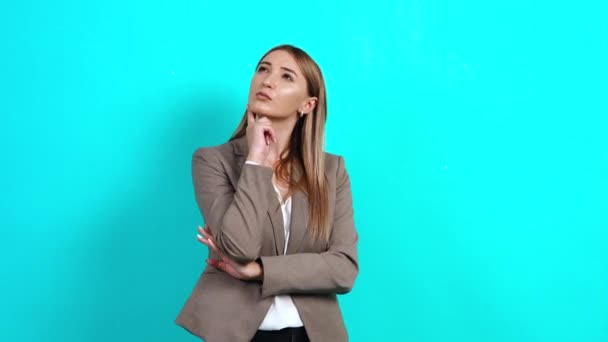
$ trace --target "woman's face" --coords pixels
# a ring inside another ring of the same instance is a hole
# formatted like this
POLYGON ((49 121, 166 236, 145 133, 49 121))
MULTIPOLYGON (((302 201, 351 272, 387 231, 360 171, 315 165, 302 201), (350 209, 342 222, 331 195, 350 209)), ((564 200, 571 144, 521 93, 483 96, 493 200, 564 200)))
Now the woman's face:
POLYGON ((295 60, 288 52, 281 50, 275 50, 264 57, 258 66, 251 81, 248 102, 249 109, 258 115, 267 116, 272 119, 277 119, 296 118, 299 112, 307 113, 312 110, 314 104, 308 96, 306 79, 299 68, 295 60))

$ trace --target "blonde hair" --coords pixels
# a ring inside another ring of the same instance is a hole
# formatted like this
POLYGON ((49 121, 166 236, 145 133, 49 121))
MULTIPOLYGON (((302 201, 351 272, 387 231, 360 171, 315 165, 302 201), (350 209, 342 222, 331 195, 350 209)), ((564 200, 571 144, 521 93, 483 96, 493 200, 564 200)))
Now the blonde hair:
MULTIPOLYGON (((325 162, 324 151, 325 125, 327 114, 326 92, 324 79, 320 69, 314 60, 304 51, 292 45, 280 45, 271 49, 263 55, 258 64, 270 53, 277 50, 286 51, 293 57, 306 79, 308 96, 318 98, 317 102, 313 112, 298 118, 292 132, 289 144, 281 154, 275 170, 278 179, 289 184, 289 194, 294 189, 299 189, 308 197, 310 212, 309 229, 314 237, 328 241, 330 235, 329 210, 327 182, 325 174, 325 162), (288 167, 290 166, 300 168, 302 177, 297 180, 290 179, 288 167)), ((229 141, 246 135, 247 121, 247 112, 245 111, 242 119, 229 141)))

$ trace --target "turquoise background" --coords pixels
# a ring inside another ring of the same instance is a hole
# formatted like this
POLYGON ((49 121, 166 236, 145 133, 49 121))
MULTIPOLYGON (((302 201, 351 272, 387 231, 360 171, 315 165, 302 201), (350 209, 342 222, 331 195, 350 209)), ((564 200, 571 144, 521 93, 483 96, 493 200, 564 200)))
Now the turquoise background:
POLYGON ((1 269, 0 341, 194 341, 198 340, 173 323, 203 267, 207 250, 194 238, 201 219, 194 198, 190 170, 191 154, 197 147, 221 144, 233 132, 245 107, 249 81, 258 58, 272 46, 287 42, 306 49, 324 70, 328 91, 327 150, 345 156, 352 182, 356 222, 360 237, 360 275, 352 292, 340 298, 351 341, 582 342, 608 341, 608 187, 607 4, 602 1, 443 1, 305 2, 107 1, 101 3, 36 0, 3 4, 0 13, 0 184, 1 269))

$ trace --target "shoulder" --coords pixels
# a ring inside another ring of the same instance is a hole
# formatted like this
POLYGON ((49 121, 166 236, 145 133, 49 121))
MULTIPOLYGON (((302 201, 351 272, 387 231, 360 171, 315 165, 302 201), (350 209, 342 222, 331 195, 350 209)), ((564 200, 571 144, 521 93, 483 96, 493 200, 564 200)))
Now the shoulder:
POLYGON ((206 156, 215 155, 219 154, 222 155, 233 154, 233 141, 229 141, 222 144, 213 146, 205 146, 197 147, 192 155, 206 156))
POLYGON ((346 172, 344 157, 341 155, 325 152, 325 169, 327 175, 335 175, 339 176, 341 174, 346 172))
POLYGON ((203 162, 210 163, 221 163, 230 161, 234 159, 237 142, 233 140, 218 145, 212 146, 204 146, 196 148, 192 156, 193 161, 203 162))
POLYGON ((327 152, 324 153, 325 157, 325 162, 326 168, 330 167, 335 168, 343 157, 340 155, 327 152))

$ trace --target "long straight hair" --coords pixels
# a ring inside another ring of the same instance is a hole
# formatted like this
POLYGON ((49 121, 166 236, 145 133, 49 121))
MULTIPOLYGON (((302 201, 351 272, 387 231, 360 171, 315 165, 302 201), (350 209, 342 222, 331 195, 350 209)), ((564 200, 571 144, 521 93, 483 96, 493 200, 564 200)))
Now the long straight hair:
MULTIPOLYGON (((309 228, 314 238, 321 238, 325 241, 329 241, 330 231, 327 180, 325 174, 324 140, 325 136, 325 125, 327 114, 326 92, 324 79, 320 69, 314 60, 304 51, 292 45, 280 45, 271 49, 263 55, 256 66, 256 70, 262 60, 270 53, 277 50, 287 51, 295 60, 306 80, 308 96, 318 98, 317 102, 313 112, 298 118, 291 135, 289 143, 285 150, 280 153, 280 157, 275 170, 278 179, 289 185, 289 195, 295 189, 301 190, 308 197, 310 213, 309 228), (299 168, 302 177, 296 180, 289 176, 289 166, 299 168)), ((246 135, 247 121, 247 110, 237 128, 229 140, 233 140, 246 135)))

